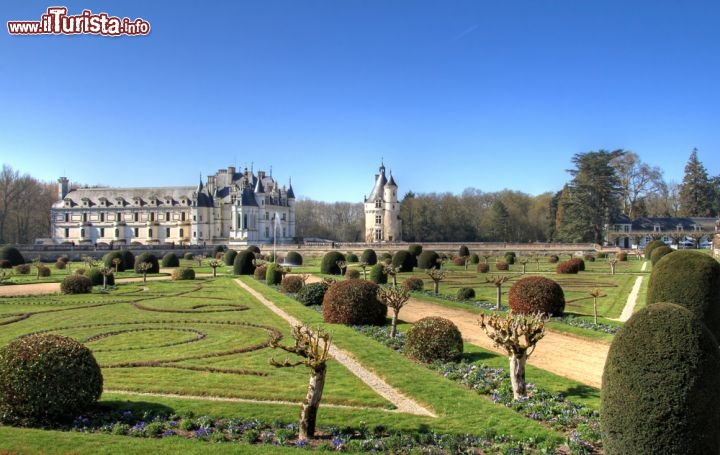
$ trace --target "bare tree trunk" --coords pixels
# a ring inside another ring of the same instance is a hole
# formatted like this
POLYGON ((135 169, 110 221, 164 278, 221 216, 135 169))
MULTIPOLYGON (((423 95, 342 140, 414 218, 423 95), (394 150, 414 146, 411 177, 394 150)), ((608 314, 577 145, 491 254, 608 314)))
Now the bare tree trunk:
POLYGON ((527 359, 526 351, 523 351, 522 354, 512 354, 509 359, 510 365, 510 375, 513 394, 513 398, 516 400, 526 396, 525 367, 527 359))
POLYGON ((434 281, 434 292, 435 294, 439 294, 439 281, 434 281))
POLYGON ((390 338, 395 338, 397 334, 397 326, 399 315, 399 310, 394 309, 394 313, 392 318, 391 327, 390 338))
POLYGON ((500 311, 501 307, 501 297, 502 295, 501 286, 496 286, 496 310, 500 311))
POLYGON ((314 370, 311 375, 306 397, 303 403, 300 414, 299 435, 299 440, 310 439, 314 438, 316 424, 317 414, 322 396, 323 392, 326 374, 326 367, 324 363, 321 368, 314 370))

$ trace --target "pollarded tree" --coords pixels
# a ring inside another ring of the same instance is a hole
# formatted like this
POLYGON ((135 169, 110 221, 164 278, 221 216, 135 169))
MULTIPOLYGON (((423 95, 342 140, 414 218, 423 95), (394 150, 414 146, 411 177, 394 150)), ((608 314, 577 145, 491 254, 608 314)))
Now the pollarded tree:
POLYGON ((509 313, 505 315, 491 314, 480 314, 479 325, 496 346, 505 350, 509 357, 510 375, 514 399, 518 400, 526 396, 525 367, 527 360, 534 350, 536 345, 544 336, 544 326, 545 320, 542 315, 516 315, 509 313))
POLYGON ((680 212, 681 216, 697 217, 706 217, 713 216, 713 200, 714 192, 706 170, 697 157, 697 149, 693 149, 686 165, 683 181, 680 187, 680 212))
POLYGON ((428 276, 433 280, 434 286, 434 293, 437 294, 439 293, 439 284, 446 276, 446 271, 439 269, 426 269, 425 271, 428 276))
POLYGON ((380 287, 378 291, 378 299, 389 308, 393 309, 393 315, 392 320, 390 337, 395 339, 397 332, 397 324, 400 310, 402 309, 409 300, 410 296, 410 290, 406 287, 397 287, 396 285, 391 287, 380 287))
POLYGON ((494 276, 486 277, 486 283, 492 283, 496 288, 496 310, 500 311, 501 307, 502 285, 509 280, 509 276, 505 275, 494 276))
POLYGON ((293 362, 289 358, 279 363, 271 357, 270 364, 277 367, 292 367, 300 365, 306 365, 311 371, 307 393, 301 408, 298 439, 305 440, 313 438, 315 434, 317 415, 324 388, 327 370, 327 364, 331 343, 330 334, 319 328, 313 331, 306 326, 293 326, 292 335, 295 341, 294 346, 279 346, 279 336, 272 339, 271 346, 301 356, 303 360, 293 362))

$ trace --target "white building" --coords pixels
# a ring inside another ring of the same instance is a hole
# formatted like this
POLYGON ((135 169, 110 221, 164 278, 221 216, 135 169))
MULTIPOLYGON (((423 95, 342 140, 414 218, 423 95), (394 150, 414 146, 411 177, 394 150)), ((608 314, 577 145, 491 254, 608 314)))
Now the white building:
POLYGON ((398 200, 397 192, 398 188, 391 173, 389 179, 386 177, 384 164, 380 164, 379 173, 375 175, 375 183, 369 197, 366 197, 364 202, 365 220, 365 243, 392 242, 396 242, 401 240, 401 231, 400 204, 398 200))
POLYGON ((55 243, 123 245, 180 244, 215 244, 242 245, 273 242, 284 243, 292 241, 295 236, 295 198, 292 185, 281 187, 271 176, 260 170, 256 175, 246 169, 238 174, 234 167, 228 167, 207 178, 207 183, 196 186, 159 188, 84 188, 70 189, 68 178, 59 178, 59 199, 51 208, 51 236, 55 243))

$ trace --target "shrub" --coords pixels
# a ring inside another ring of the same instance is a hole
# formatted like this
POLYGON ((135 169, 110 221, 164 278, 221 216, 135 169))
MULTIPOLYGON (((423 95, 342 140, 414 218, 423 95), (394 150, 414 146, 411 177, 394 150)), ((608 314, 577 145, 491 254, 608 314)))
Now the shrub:
POLYGON ((627 261, 627 253, 625 252, 619 252, 616 256, 617 260, 623 262, 627 261))
POLYGON ((10 261, 11 266, 15 266, 20 265, 25 263, 24 258, 18 249, 11 246, 7 245, 0 248, 0 260, 4 259, 10 261))
POLYGON ((717 341, 697 317, 685 308, 669 303, 657 303, 640 310, 633 315, 615 337, 609 350, 603 374, 601 394, 601 428, 605 453, 614 454, 656 453, 661 454, 707 454, 720 452, 720 398, 717 392, 720 388, 720 355, 717 341))
POLYGON ((181 268, 177 268, 173 270, 172 277, 173 280, 194 280, 196 275, 194 269, 190 267, 183 267, 181 268))
POLYGON ((267 266, 263 264, 264 265, 257 266, 255 269, 254 274, 254 278, 259 281, 266 281, 266 276, 267 266))
POLYGON ((0 259, 0 269, 10 269, 13 267, 11 262, 9 260, 5 259, 0 259))
POLYGON ((392 254, 388 252, 383 252, 385 253, 381 253, 378 259, 379 262, 383 262, 388 265, 391 264, 392 260, 392 254))
POLYGON ((415 322, 407 334, 404 352, 407 356, 425 363, 440 361, 444 362, 458 360, 463 352, 463 340, 460 332, 453 322, 447 319, 439 317, 426 317, 415 322))
POLYGON ((718 340, 720 340, 720 264, 715 259, 704 253, 691 250, 679 250, 665 256, 656 263, 650 275, 646 299, 647 305, 663 302, 674 303, 687 308, 703 321, 718 340))
POLYGON ((55 268, 59 270, 64 270, 66 267, 66 262, 59 260, 55 262, 55 268))
POLYGON ((417 258, 421 253, 422 253, 423 249, 422 245, 418 244, 410 244, 408 247, 408 251, 414 256, 417 258))
POLYGON ((82 267, 78 267, 80 268, 75 269, 75 274, 80 275, 85 275, 86 269, 82 267))
POLYGON ((134 268, 135 262, 135 256, 131 251, 127 250, 120 250, 121 255, 123 260, 123 265, 122 263, 123 270, 131 270, 134 268))
POLYGON ((453 263, 458 266, 464 266, 469 258, 465 256, 455 256, 453 259, 453 263))
POLYGON ((653 248, 650 256, 650 260, 653 266, 664 256, 674 251, 674 250, 667 245, 653 248))
POLYGON ((515 264, 516 258, 516 254, 517 253, 508 251, 504 253, 504 261, 511 265, 514 264, 515 264))
POLYGON ((573 260, 569 260, 559 263, 556 267, 556 274, 575 274, 579 273, 579 263, 573 260))
POLYGON ((253 275, 255 268, 254 262, 255 258, 255 253, 251 251, 245 250, 237 253, 234 260, 233 265, 233 275, 253 275))
MULTIPOLYGON (((92 268, 85 272, 85 277, 89 278, 93 286, 98 286, 103 284, 103 276, 101 272, 98 268, 92 268)), ((115 285, 114 275, 107 275, 106 284, 110 286, 115 285)))
POLYGON ((38 275, 41 277, 47 277, 51 276, 51 272, 50 268, 46 267, 45 265, 39 264, 37 267, 38 271, 38 275))
POLYGON ((509 263, 504 261, 497 261, 495 264, 496 270, 501 271, 505 271, 509 270, 509 263))
POLYGON ((293 294, 298 293, 303 286, 304 282, 302 277, 298 275, 286 275, 282 280, 281 285, 281 289, 284 293, 293 294))
POLYGON ((400 250, 393 256, 391 265, 395 267, 400 267, 400 272, 412 272, 414 267, 415 261, 415 257, 408 251, 400 250))
POLYGON ((477 266, 477 271, 480 273, 488 273, 490 269, 490 268, 489 264, 485 263, 479 263, 477 266))
POLYGON ((220 255, 224 253, 225 251, 225 247, 221 245, 217 245, 213 247, 213 257, 218 258, 218 255, 220 255))
POLYGON ((585 271, 585 263, 583 259, 579 258, 572 258, 567 261, 570 261, 576 263, 578 268, 578 271, 585 271))
POLYGON ((423 270, 439 268, 439 262, 438 262, 440 258, 439 254, 434 251, 430 250, 425 250, 418 256, 417 260, 418 268, 423 270))
POLYGON ((584 254, 583 256, 583 260, 590 262, 595 262, 595 256, 591 254, 584 254))
POLYGON ((162 258, 161 262, 163 267, 179 267, 180 263, 179 262, 179 258, 174 253, 170 252, 165 254, 162 258))
POLYGON ((185 252, 183 256, 185 260, 193 260, 194 258, 194 257, 193 253, 189 252, 185 252))
POLYGON ((470 255, 470 253, 468 247, 464 245, 462 245, 461 247, 460 245, 458 252, 458 256, 463 257, 471 256, 470 255))
POLYGON ((266 269, 266 278, 265 280, 267 285, 279 285, 282 280, 282 268, 276 263, 272 262, 267 264, 266 269))
POLYGON ((557 255, 550 255, 548 258, 548 262, 551 263, 558 263, 559 261, 559 256, 557 255))
POLYGON ((599 259, 607 259, 608 256, 606 252, 597 252, 596 254, 596 258, 599 259))
POLYGON ((422 279, 417 277, 409 277, 404 280, 403 285, 405 288, 411 291, 422 291, 424 288, 424 283, 422 279))
POLYGON ((473 264, 478 264, 480 259, 479 255, 477 253, 474 253, 470 254, 470 263, 473 264))
POLYGON ((341 275, 342 272, 337 264, 338 261, 345 261, 345 256, 341 253, 337 251, 330 251, 323 256, 321 263, 321 267, 320 272, 324 274, 337 275, 341 275))
POLYGON ((649 260, 651 258, 652 250, 658 247, 663 246, 667 246, 664 241, 657 239, 659 240, 654 240, 646 244, 644 250, 644 255, 645 259, 649 260))
POLYGON ((346 261, 350 263, 354 263, 359 262, 359 259, 357 255, 351 252, 348 252, 346 255, 346 261))
POLYGON ((92 283, 90 279, 83 275, 72 274, 65 277, 61 283, 60 289, 63 294, 82 294, 91 293, 92 289, 92 283))
POLYGON ((458 301, 463 301, 475 298, 476 294, 473 288, 466 287, 462 287, 458 289, 456 296, 458 301))
POLYGON ((303 258, 301 254, 297 252, 293 251, 291 251, 287 253, 287 254, 284 261, 285 263, 297 266, 299 266, 303 264, 303 258))
POLYGON ((324 297, 328 287, 325 283, 319 282, 317 283, 311 283, 304 286, 297 292, 296 299, 305 306, 315 306, 322 305, 324 297))
POLYGON ((261 253, 261 251, 259 247, 255 245, 251 245, 246 248, 246 251, 250 251, 254 253, 256 255, 260 255, 261 253))
POLYGON ((159 273, 159 263, 157 257, 153 254, 148 252, 144 252, 135 258, 135 263, 134 268, 136 273, 144 273, 140 268, 140 264, 145 263, 150 263, 152 267, 145 272, 147 273, 159 273))
POLYGON ((378 285, 369 281, 361 280, 346 280, 334 282, 328 289, 323 300, 323 315, 325 322, 352 325, 385 325, 386 319, 387 307, 377 299, 378 285))
POLYGON ((224 264, 228 266, 232 266, 236 257, 238 253, 237 251, 232 249, 228 249, 224 254, 223 256, 223 260, 224 264))
POLYGON ((0 419, 6 424, 34 426, 68 421, 97 401, 102 392, 103 380, 100 368, 89 349, 71 338, 53 334, 43 333, 26 336, 12 341, 0 350, 0 419))
POLYGON ((361 262, 365 262, 369 265, 375 265, 377 262, 377 257, 376 252, 372 249, 365 249, 362 254, 360 258, 361 262))
POLYGON ((355 268, 347 268, 345 273, 345 277, 348 279, 359 279, 361 274, 359 270, 355 268))
POLYGON ((509 306, 512 312, 518 314, 531 314, 540 313, 551 316, 562 316, 565 306, 565 299, 562 287, 557 283, 551 279, 540 276, 529 276, 516 281, 509 290, 508 299, 509 306))
POLYGON ((31 268, 30 264, 20 264, 14 267, 15 273, 21 274, 22 275, 26 275, 30 273, 31 269, 31 268))
POLYGON ((369 281, 378 284, 386 284, 388 278, 385 272, 383 263, 374 264, 370 269, 368 277, 369 281))
POLYGON ((121 272, 126 270, 124 257, 122 251, 111 251, 104 255, 102 259, 103 265, 114 270, 116 266, 113 262, 114 259, 118 259, 121 261, 117 265, 117 271, 121 272))

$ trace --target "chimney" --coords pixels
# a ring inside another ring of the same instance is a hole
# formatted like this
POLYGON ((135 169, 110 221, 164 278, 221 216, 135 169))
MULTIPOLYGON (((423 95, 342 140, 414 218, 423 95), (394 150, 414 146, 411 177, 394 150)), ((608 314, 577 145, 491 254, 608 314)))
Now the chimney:
POLYGON ((68 193, 69 191, 69 180, 65 177, 60 177, 58 180, 58 194, 59 200, 63 200, 68 193))

